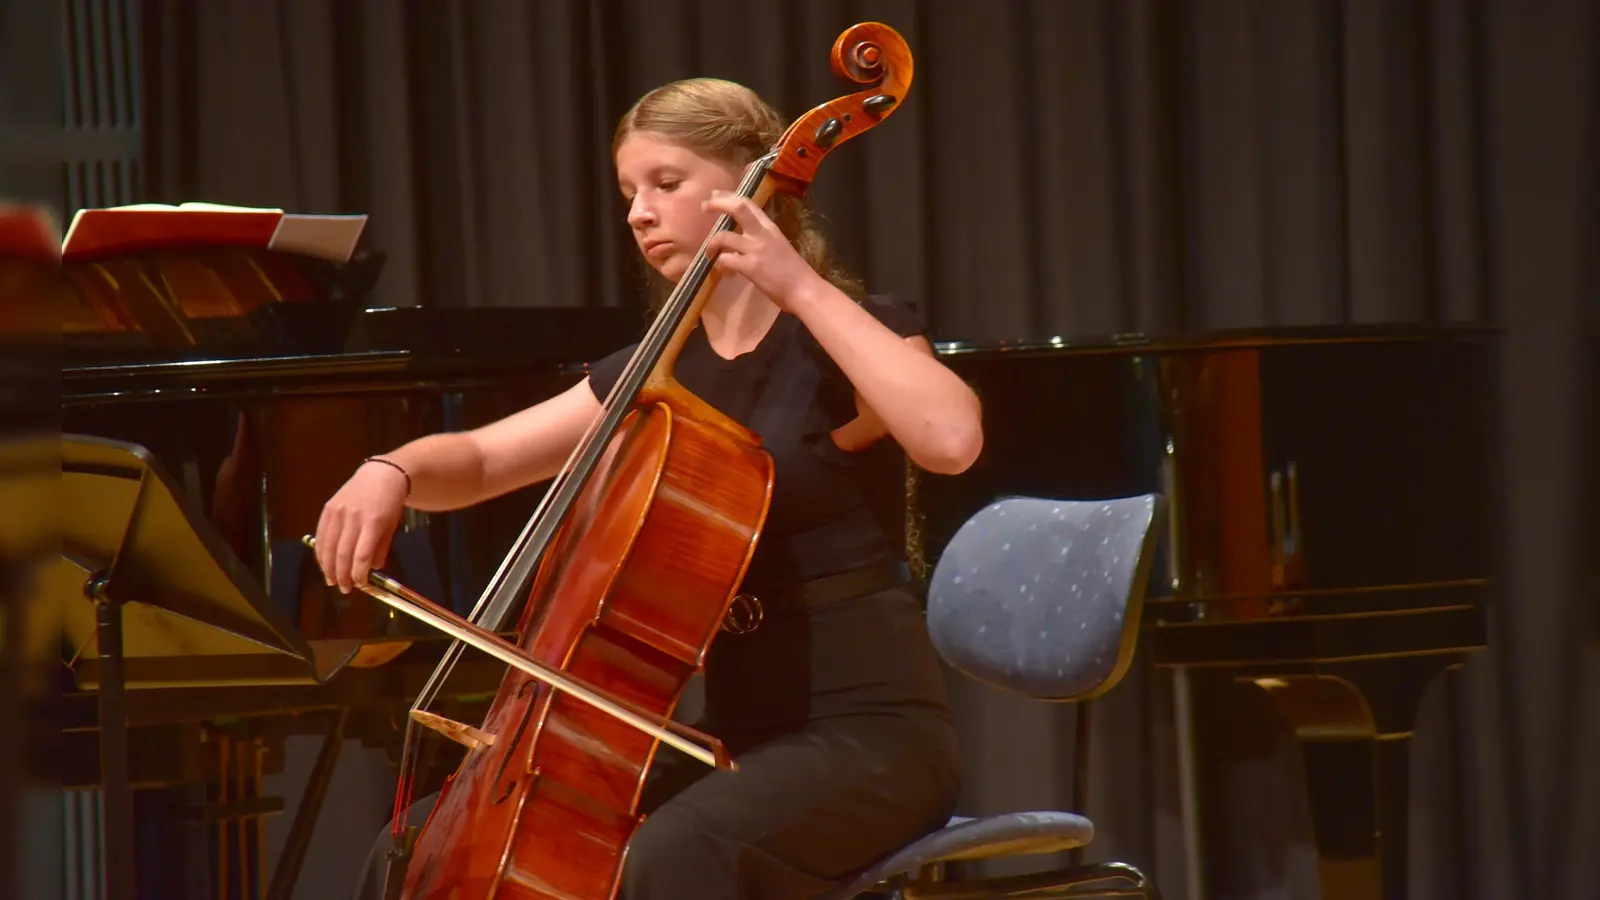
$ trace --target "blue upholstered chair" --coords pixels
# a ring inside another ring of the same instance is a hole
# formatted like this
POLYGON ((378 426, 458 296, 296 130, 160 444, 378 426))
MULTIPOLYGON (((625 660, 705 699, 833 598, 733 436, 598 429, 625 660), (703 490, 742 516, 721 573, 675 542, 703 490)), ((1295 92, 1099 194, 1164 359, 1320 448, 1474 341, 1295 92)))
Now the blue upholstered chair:
MULTIPOLYGON (((989 686, 1047 701, 1081 701, 1103 694, 1121 679, 1133 658, 1146 586, 1165 517, 1165 498, 1153 494, 1103 501, 1060 501, 1032 498, 1004 498, 979 511, 958 530, 942 554, 928 585, 928 623, 935 646, 953 668, 989 686)), ((1079 813, 1036 809, 979 818, 955 817, 943 828, 885 858, 823 898, 845 900, 871 892, 901 898, 954 898, 1138 896, 1158 900, 1158 890, 1137 868, 1119 862, 1079 865, 1026 875, 950 881, 947 863, 1080 850, 1094 838, 1094 825, 1079 813)))

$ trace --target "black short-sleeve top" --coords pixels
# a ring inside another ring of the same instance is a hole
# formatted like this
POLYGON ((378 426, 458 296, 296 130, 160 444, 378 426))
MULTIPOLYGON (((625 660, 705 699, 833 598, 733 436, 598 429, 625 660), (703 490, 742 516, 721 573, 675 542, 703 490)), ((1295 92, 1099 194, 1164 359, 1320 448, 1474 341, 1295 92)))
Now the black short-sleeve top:
MULTIPOLYGON (((837 447, 830 432, 856 418, 855 387, 797 317, 781 312, 755 349, 729 360, 716 353, 700 326, 688 336, 675 367, 676 379, 688 390, 760 436, 774 463, 773 496, 763 534, 744 584, 768 591, 864 565, 900 562, 904 559, 903 521, 904 455, 892 438, 886 438, 864 451, 848 452, 837 447)), ((902 337, 925 334, 924 320, 913 308, 889 295, 870 295, 859 302, 880 322, 902 337)), ((638 346, 633 343, 591 364, 588 375, 595 395, 603 403, 638 346)))

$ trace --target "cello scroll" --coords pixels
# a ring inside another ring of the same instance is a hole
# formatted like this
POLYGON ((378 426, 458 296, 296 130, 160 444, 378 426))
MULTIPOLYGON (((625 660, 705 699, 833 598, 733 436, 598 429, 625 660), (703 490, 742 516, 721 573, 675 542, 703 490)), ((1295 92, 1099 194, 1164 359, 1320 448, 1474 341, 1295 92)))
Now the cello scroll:
POLYGON ((822 160, 836 147, 876 126, 900 106, 912 82, 914 66, 908 43, 893 29, 881 23, 865 22, 851 27, 840 34, 833 47, 830 66, 840 79, 873 86, 818 106, 793 122, 779 141, 770 170, 775 190, 802 196, 808 189, 822 160))

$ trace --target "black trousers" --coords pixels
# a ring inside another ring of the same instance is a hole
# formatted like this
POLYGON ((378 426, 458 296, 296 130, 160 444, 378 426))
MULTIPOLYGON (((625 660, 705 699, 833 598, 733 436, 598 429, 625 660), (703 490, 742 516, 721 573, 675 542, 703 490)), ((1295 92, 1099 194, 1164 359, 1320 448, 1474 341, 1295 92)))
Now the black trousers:
MULTIPOLYGON (((771 615, 750 635, 720 634, 707 659, 707 718, 699 726, 723 739, 740 764, 737 772, 716 771, 665 746, 651 770, 641 806, 648 815, 631 842, 624 867, 621 900, 800 900, 814 895, 947 821, 959 794, 957 749, 940 664, 929 640, 919 604, 905 590, 890 589, 808 610, 771 615)), ((355 900, 379 900, 390 833, 384 829, 366 862, 355 900)), ((411 824, 424 821, 437 795, 421 798, 406 815, 411 824)))

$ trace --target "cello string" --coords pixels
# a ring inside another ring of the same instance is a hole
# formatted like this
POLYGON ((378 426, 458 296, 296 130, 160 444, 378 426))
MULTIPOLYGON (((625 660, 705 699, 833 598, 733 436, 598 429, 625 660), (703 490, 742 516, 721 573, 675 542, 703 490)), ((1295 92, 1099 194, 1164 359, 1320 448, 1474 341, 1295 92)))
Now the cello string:
MULTIPOLYGON (((563 519, 583 485, 572 488, 569 483, 576 476, 586 481, 604 447, 598 432, 614 433, 627 409, 623 399, 635 396, 666 343, 670 340, 709 273, 711 264, 706 252, 707 236, 690 268, 655 321, 603 405, 606 413, 592 422, 526 524, 513 549, 503 561, 468 618, 476 625, 498 631, 504 622, 488 622, 484 619, 503 619, 512 601, 507 592, 521 588, 532 573, 527 571, 513 581, 508 574, 513 568, 530 569, 553 536, 552 519, 563 519), (544 533, 540 540, 533 541, 541 529, 544 533), (535 542, 534 550, 527 549, 530 542, 535 542)), ((439 664, 419 695, 417 710, 433 698, 461 654, 461 644, 452 641, 439 664)), ((747 198, 756 192, 776 154, 770 153, 749 168, 738 192, 747 198)), ((712 233, 733 228, 732 217, 721 215, 712 233)))
MULTIPOLYGON (((637 393, 654 362, 677 330, 677 325, 684 315, 709 272, 711 263, 704 247, 710 240, 709 234, 689 271, 650 328, 639 349, 629 360, 622 375, 609 393, 604 406, 607 411, 618 413, 608 418, 617 419, 625 410, 617 411, 637 393)), ((570 480, 579 474, 577 465, 586 450, 601 442, 596 434, 607 429, 608 416, 599 416, 592 422, 547 491, 518 544, 525 545, 534 522, 565 514, 566 508, 554 513, 548 508, 558 504, 568 505, 577 498, 567 498, 564 504, 562 496, 570 480)), ((483 613, 490 597, 504 587, 510 560, 526 550, 520 545, 501 566, 470 617, 474 625, 485 626, 483 613)), ((749 170, 739 192, 746 196, 752 195, 766 172, 767 165, 754 165, 749 170)), ((733 220, 724 214, 718 221, 713 233, 732 228, 733 220)), ((757 162, 768 163, 773 156, 757 162)))

